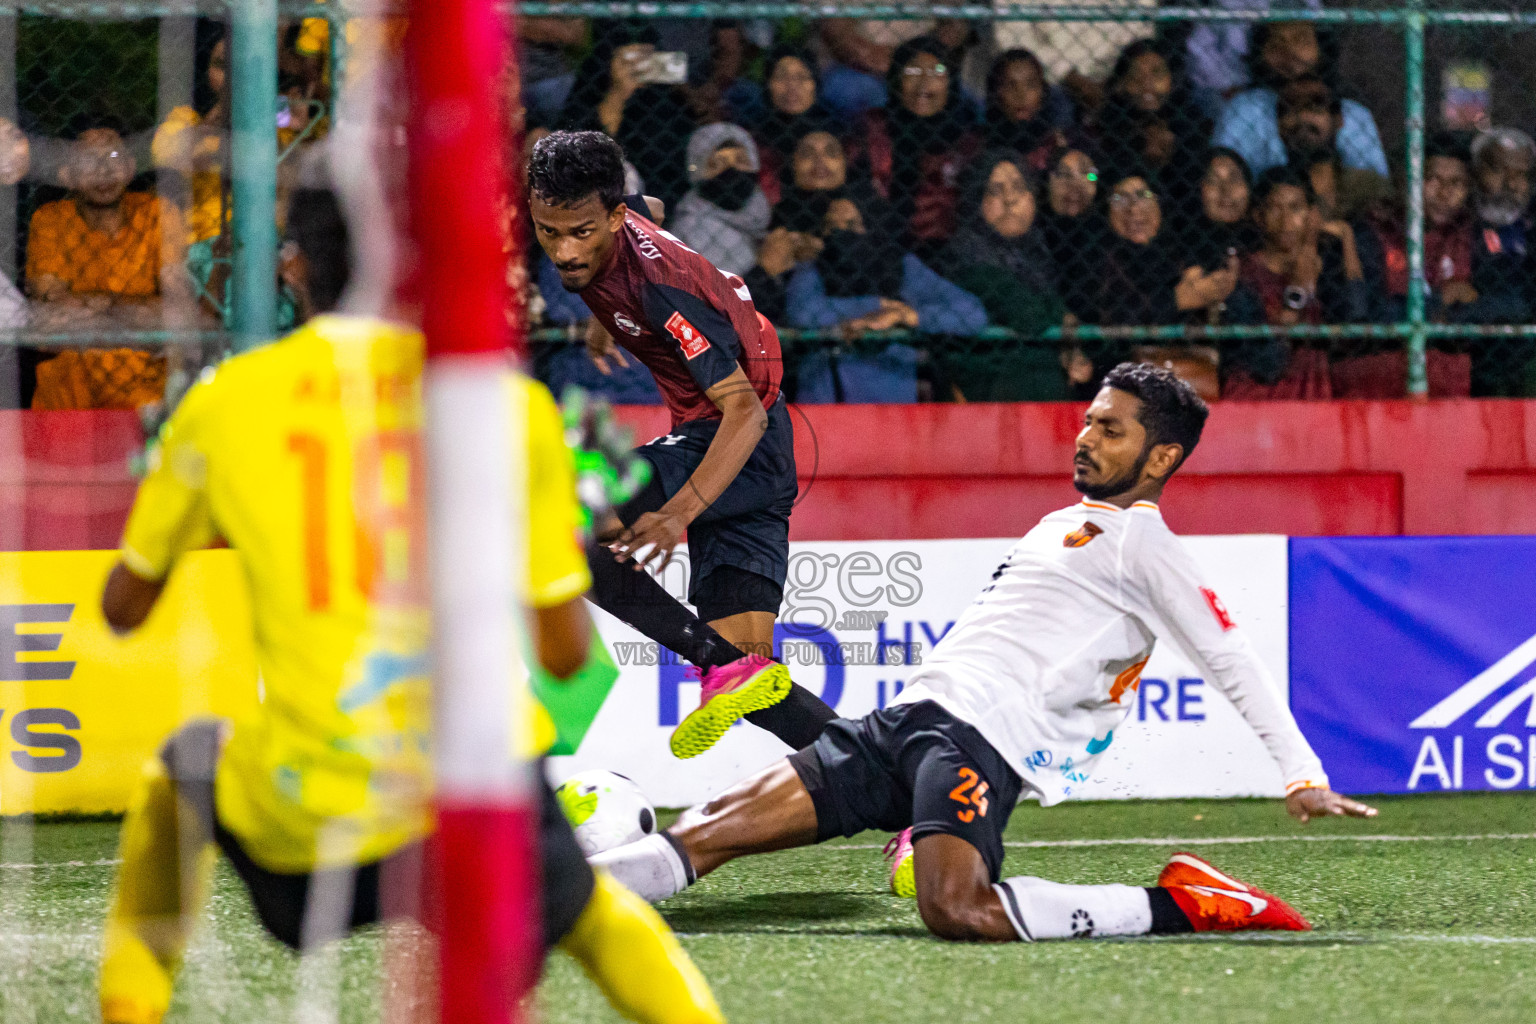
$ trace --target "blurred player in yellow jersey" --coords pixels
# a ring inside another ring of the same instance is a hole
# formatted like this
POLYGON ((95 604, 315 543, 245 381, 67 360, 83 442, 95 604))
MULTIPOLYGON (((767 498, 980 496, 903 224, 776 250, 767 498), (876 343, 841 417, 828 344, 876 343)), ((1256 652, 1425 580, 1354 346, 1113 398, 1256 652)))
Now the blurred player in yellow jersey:
MULTIPOLYGON (((180 555, 222 539, 240 554, 250 588, 263 698, 251 720, 194 722, 174 734, 145 769, 123 825, 121 866, 107 924, 99 995, 105 1024, 155 1024, 165 1015, 182 952, 205 895, 216 847, 229 857, 268 932, 295 949, 311 948, 367 923, 415 914, 422 841, 430 830, 427 650, 429 623, 422 583, 421 336, 414 328, 375 319, 327 314, 270 347, 231 359, 195 385, 168 423, 139 494, 102 601, 106 619, 120 632, 138 627, 151 612, 180 555)), ((592 874, 544 783, 541 843, 544 936, 580 961, 618 1010, 638 1021, 701 1024, 722 1019, 706 983, 655 911, 605 874, 592 874)), ((506 395, 528 432, 528 587, 538 660, 553 677, 569 678, 587 663, 592 628, 581 597, 590 583, 580 542, 573 472, 557 408, 543 386, 509 372, 506 395)), ((333 309, 346 283, 347 231, 331 193, 305 189, 295 195, 290 228, 309 264, 311 290, 320 309, 333 309)))

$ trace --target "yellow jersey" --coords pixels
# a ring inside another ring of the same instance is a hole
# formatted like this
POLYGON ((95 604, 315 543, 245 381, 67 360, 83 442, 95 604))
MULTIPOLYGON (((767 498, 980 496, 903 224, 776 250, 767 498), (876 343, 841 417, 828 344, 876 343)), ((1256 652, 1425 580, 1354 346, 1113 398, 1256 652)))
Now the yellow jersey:
MULTIPOLYGON (((361 317, 323 316, 273 345, 228 360, 193 387, 166 425, 129 519, 121 551, 125 564, 144 579, 164 579, 180 554, 223 539, 240 554, 249 586, 262 691, 259 709, 249 721, 236 722, 220 763, 216 783, 218 819, 262 866, 279 873, 372 862, 427 833, 430 781, 428 658, 429 618, 425 591, 421 382, 425 343, 416 329, 361 317)), ((542 608, 574 599, 591 585, 579 542, 573 468, 556 405, 542 385, 508 372, 508 397, 526 425, 529 489, 527 602, 542 608)), ((553 732, 544 719, 539 738, 553 732)))

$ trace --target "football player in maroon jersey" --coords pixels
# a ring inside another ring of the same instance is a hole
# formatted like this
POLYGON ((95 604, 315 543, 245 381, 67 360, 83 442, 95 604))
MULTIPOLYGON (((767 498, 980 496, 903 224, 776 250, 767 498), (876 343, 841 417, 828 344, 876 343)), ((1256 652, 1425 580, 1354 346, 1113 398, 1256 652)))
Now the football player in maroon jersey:
POLYGON ((770 659, 788 565, 788 518, 797 495, 792 426, 780 388, 783 368, 779 340, 773 326, 757 312, 744 281, 719 269, 658 226, 660 202, 623 194, 624 156, 616 141, 599 132, 555 132, 535 145, 528 171, 530 210, 535 234, 568 291, 578 293, 594 314, 593 359, 620 358, 614 340, 651 371, 671 413, 670 432, 638 449, 654 470, 647 489, 594 529, 596 540, 588 551, 596 603, 698 667, 702 682, 700 706, 679 724, 670 741, 676 757, 694 757, 710 748, 739 717, 768 730, 797 750, 813 742, 835 713, 815 695, 791 682, 786 667, 770 659), (640 568, 665 565, 687 532, 691 562, 690 599, 700 613, 696 617, 640 568))

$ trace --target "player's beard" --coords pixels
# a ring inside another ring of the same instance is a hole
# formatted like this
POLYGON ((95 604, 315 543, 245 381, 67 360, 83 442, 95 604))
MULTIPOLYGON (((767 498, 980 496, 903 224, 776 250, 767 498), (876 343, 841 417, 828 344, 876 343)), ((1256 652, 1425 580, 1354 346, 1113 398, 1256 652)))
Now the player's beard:
POLYGON ((1150 456, 1150 445, 1142 452, 1132 467, 1119 476, 1097 484, 1089 483, 1080 480, 1074 471, 1073 486, 1088 499, 1103 501, 1131 490, 1140 481, 1143 470, 1150 456))

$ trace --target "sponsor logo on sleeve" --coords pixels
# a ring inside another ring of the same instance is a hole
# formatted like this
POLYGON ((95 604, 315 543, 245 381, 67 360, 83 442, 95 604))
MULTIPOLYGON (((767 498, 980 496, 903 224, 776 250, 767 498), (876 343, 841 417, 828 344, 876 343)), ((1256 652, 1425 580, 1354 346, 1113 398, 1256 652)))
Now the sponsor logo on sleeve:
POLYGON ((675 311, 665 324, 666 329, 680 345, 685 358, 691 360, 709 350, 711 346, 707 338, 690 323, 680 312, 675 311))
MULTIPOLYGON (((1142 671, 1150 659, 1150 655, 1128 666, 1117 675, 1109 692, 1109 700, 1118 705, 1127 690, 1133 692, 1137 690, 1142 671)), ((1109 745, 1106 740, 1105 746, 1109 745)))
POLYGON ((1084 523, 1080 528, 1066 535, 1063 541, 1063 546, 1067 548, 1081 548, 1103 533, 1102 529, 1090 521, 1084 523))
POLYGON ((1208 606, 1220 625, 1223 631, 1229 631, 1235 628, 1235 624, 1225 606, 1217 594, 1209 588, 1201 587, 1200 590, 1208 606))

